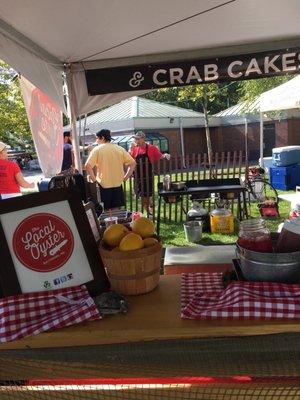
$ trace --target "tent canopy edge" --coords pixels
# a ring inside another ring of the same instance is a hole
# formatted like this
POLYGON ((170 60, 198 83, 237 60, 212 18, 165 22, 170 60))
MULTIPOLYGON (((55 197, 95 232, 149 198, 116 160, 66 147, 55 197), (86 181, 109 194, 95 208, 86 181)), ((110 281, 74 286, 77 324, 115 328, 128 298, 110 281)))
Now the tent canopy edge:
POLYGON ((72 62, 72 72, 80 72, 92 69, 108 68, 139 65, 153 63, 160 63, 176 61, 200 59, 213 58, 219 57, 234 56, 241 54, 246 54, 251 53, 300 47, 300 36, 298 36, 283 40, 264 41, 255 43, 246 43, 230 46, 214 47, 183 51, 164 53, 149 54, 137 56, 118 58, 78 62, 72 62))

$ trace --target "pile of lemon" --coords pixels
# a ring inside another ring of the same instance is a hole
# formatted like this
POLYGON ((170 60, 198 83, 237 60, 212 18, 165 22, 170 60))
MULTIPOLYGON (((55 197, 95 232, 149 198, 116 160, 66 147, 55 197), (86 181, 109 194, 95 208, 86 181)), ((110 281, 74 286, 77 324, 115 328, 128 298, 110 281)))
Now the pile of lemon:
POLYGON ((155 231, 155 227, 152 221, 144 217, 141 217, 133 222, 131 229, 131 231, 125 226, 121 224, 113 224, 106 228, 103 236, 103 240, 106 245, 113 251, 129 251, 136 250, 153 246, 159 242, 154 236, 155 231))

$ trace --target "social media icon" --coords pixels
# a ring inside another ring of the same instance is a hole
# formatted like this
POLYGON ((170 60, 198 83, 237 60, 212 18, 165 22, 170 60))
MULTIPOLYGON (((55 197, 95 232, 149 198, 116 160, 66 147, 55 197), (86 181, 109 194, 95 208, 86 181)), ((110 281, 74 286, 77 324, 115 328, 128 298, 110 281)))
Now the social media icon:
POLYGON ((51 283, 49 281, 45 281, 43 285, 44 287, 44 288, 48 289, 51 288, 51 283))

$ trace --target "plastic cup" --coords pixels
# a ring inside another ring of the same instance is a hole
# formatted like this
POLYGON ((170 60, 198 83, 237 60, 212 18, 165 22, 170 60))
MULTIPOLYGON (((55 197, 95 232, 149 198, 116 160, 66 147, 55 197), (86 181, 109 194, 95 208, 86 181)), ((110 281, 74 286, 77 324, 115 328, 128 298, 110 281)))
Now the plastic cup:
POLYGON ((142 213, 138 211, 135 211, 134 213, 133 211, 131 216, 132 222, 142 217, 142 213))
POLYGON ((117 224, 118 222, 118 217, 114 216, 110 217, 108 217, 104 219, 105 225, 107 227, 113 224, 117 224))

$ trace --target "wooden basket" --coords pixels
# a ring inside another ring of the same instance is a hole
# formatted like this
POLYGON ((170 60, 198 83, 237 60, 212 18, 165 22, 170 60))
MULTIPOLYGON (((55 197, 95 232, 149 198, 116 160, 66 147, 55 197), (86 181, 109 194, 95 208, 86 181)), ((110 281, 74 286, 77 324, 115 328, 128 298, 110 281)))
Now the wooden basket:
POLYGON ((162 250, 162 245, 160 240, 156 245, 150 247, 132 251, 111 251, 106 249, 102 240, 99 247, 100 254, 107 272, 108 277, 111 283, 112 289, 124 295, 137 295, 147 293, 151 291, 158 285, 160 272, 160 266, 162 250))

